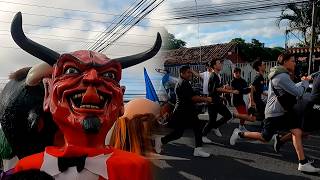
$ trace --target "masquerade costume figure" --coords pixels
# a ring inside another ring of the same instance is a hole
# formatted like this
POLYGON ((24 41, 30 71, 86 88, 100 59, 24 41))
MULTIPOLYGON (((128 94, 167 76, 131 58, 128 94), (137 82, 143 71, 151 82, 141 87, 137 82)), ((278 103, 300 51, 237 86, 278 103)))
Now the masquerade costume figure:
POLYGON ((32 86, 38 83, 43 79, 44 94, 43 105, 43 112, 51 115, 53 121, 64 140, 62 146, 47 146, 43 152, 35 154, 25 157, 20 160, 15 168, 15 172, 33 169, 37 169, 45 172, 57 179, 140 179, 151 179, 149 162, 142 157, 138 155, 109 147, 104 145, 105 138, 107 133, 117 118, 123 114, 123 93, 122 88, 119 83, 121 78, 121 70, 139 63, 151 58, 158 52, 161 46, 161 38, 159 33, 154 46, 148 51, 135 55, 114 59, 110 59, 103 54, 86 50, 82 50, 61 55, 56 52, 41 45, 27 38, 22 29, 22 17, 20 11, 14 18, 11 27, 11 33, 14 40, 22 49, 34 56, 46 62, 48 65, 39 71, 30 71, 26 79, 27 85, 32 86), (48 70, 53 73, 48 78, 48 70))

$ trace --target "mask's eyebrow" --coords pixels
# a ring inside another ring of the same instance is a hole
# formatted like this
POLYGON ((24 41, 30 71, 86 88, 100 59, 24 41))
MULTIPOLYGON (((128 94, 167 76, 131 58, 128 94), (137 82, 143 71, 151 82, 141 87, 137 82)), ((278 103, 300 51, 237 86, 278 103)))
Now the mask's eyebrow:
POLYGON ((61 59, 62 59, 66 58, 71 59, 77 62, 77 63, 84 64, 80 59, 70 54, 62 54, 60 58, 61 59))
MULTIPOLYGON (((62 60, 64 58, 68 58, 73 60, 80 64, 87 65, 94 67, 101 67, 107 65, 105 64, 98 64, 93 62, 87 63, 85 63, 78 58, 74 56, 71 54, 62 54, 61 56, 62 60)), ((112 60, 108 63, 113 62, 113 60, 112 60)))

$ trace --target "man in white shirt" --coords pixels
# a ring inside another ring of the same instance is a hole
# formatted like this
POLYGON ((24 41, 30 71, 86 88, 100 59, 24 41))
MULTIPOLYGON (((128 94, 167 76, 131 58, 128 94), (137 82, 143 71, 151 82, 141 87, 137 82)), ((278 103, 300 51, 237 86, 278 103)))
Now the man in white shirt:
POLYGON ((208 62, 207 61, 206 66, 207 71, 200 73, 196 73, 198 72, 193 71, 193 74, 198 77, 202 78, 203 82, 203 92, 202 90, 203 95, 204 95, 208 96, 209 92, 208 94, 208 84, 210 76, 212 72, 212 68, 210 66, 210 62, 208 62))

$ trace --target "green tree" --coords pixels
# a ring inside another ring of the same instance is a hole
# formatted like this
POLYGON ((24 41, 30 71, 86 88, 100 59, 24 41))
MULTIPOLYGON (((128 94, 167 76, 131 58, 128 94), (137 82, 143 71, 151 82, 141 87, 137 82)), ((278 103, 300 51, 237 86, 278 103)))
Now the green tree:
POLYGON ((243 44, 241 45, 245 44, 245 40, 241 38, 235 38, 231 40, 231 42, 236 43, 239 45, 239 44, 243 44))
POLYGON ((256 39, 252 39, 251 42, 252 46, 257 47, 264 47, 264 43, 262 43, 258 40, 256 39))
POLYGON ((252 43, 246 43, 244 39, 240 38, 235 38, 230 41, 237 44, 239 50, 239 53, 247 62, 251 62, 257 59, 260 59, 266 61, 275 61, 279 55, 284 49, 285 48, 278 47, 272 48, 264 47, 264 43, 263 43, 256 39, 252 39, 251 42, 252 43))
POLYGON ((186 46, 186 42, 180 39, 175 38, 175 36, 167 31, 168 30, 164 30, 164 44, 163 48, 169 50, 178 49, 182 47, 185 47, 186 46))
MULTIPOLYGON (((289 33, 290 32, 296 32, 302 36, 304 40, 304 46, 308 45, 309 44, 309 40, 311 36, 312 15, 312 4, 310 1, 299 5, 295 3, 290 3, 282 10, 281 14, 276 23, 279 28, 281 23, 281 22, 286 21, 287 23, 289 33)), ((317 20, 316 24, 316 28, 320 28, 319 21, 320 13, 319 9, 316 13, 317 20)), ((316 41, 314 42, 317 42, 317 38, 318 36, 316 34, 316 41)), ((317 4, 319 5, 319 1, 317 4)))

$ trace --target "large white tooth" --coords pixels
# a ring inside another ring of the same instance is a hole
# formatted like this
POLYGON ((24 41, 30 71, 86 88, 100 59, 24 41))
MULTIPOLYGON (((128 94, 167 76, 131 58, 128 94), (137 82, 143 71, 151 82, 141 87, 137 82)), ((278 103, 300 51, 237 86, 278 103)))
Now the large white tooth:
POLYGON ((104 100, 104 97, 100 95, 100 100, 104 100))
POLYGON ((87 108, 88 105, 82 105, 79 107, 83 108, 87 108))

